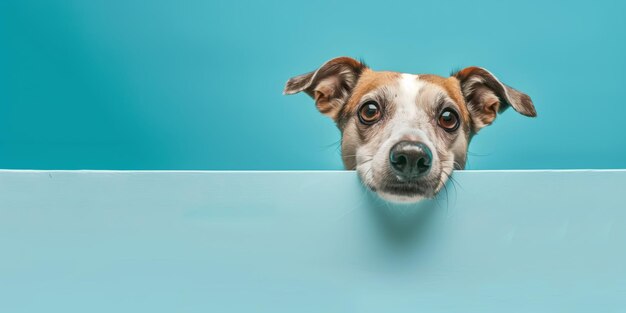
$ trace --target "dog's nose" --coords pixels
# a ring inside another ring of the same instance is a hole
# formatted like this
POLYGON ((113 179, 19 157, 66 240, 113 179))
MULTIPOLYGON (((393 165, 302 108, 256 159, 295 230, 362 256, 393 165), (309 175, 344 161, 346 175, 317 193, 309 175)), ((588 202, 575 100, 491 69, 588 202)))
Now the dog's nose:
POLYGON ((396 173, 398 175, 404 178, 416 178, 427 173, 431 169, 432 154, 429 148, 424 144, 420 142, 410 141, 401 141, 393 146, 390 151, 390 163, 392 168, 396 173))

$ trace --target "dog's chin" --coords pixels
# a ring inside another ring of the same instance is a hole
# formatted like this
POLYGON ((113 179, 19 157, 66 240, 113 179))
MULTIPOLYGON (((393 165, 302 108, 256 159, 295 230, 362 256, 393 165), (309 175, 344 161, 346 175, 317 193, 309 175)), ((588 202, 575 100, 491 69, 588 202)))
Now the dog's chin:
POLYGON ((418 202, 430 198, 426 196, 421 194, 407 194, 393 193, 382 191, 377 191, 377 195, 384 200, 389 202, 403 204, 409 204, 418 202))
POLYGON ((431 199, 435 197, 444 182, 437 184, 436 185, 435 180, 429 179, 418 181, 400 181, 394 178, 390 178, 380 181, 373 180, 367 181, 364 185, 366 186, 379 197, 384 200, 389 202, 401 204, 407 204, 419 202, 426 199, 431 199))
POLYGON ((376 186, 366 185, 369 189, 382 199, 388 202, 402 204, 409 204, 432 198, 436 192, 430 192, 429 189, 419 185, 413 185, 409 183, 403 183, 401 184, 393 183, 391 184, 383 184, 380 186, 376 186))

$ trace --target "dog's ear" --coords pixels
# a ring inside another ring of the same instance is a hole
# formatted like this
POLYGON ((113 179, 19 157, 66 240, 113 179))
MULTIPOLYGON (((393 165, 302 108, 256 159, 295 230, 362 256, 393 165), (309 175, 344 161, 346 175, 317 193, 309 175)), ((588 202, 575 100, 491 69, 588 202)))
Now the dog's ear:
POLYGON ((324 114, 336 120, 338 114, 341 108, 348 99, 356 83, 362 72, 366 67, 363 63, 348 57, 338 57, 323 64, 320 68, 315 71, 291 78, 287 82, 283 93, 287 95, 294 94, 303 91, 313 98, 319 111, 324 114))
POLYGON ((510 106, 516 111, 525 116, 536 117, 536 111, 532 101, 529 96, 506 85, 500 82, 495 76, 485 69, 478 67, 468 67, 452 75, 454 75, 459 81, 472 121, 474 133, 483 127, 491 124, 496 117, 497 113, 501 113, 510 106))

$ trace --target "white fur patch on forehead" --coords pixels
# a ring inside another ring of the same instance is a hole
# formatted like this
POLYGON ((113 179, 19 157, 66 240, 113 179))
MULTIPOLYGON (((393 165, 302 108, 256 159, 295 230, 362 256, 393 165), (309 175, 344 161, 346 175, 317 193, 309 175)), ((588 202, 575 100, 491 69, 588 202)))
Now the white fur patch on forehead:
POLYGON ((396 142, 404 140, 423 142, 432 148, 432 144, 427 136, 425 131, 429 126, 427 115, 423 111, 418 104, 418 98, 426 85, 426 82, 419 80, 418 75, 408 74, 402 74, 398 79, 398 87, 394 101, 395 105, 395 112, 393 118, 387 123, 391 126, 387 128, 388 133, 387 137, 392 142, 396 142))
POLYGON ((398 80, 399 87, 397 97, 395 100, 397 108, 397 112, 400 117, 413 117, 417 112, 417 97, 421 89, 425 86, 424 82, 420 81, 418 75, 402 73, 398 80))
POLYGON ((420 81, 418 75, 404 73, 400 76, 399 80, 401 92, 408 98, 415 100, 420 90, 424 86, 424 82, 420 81))

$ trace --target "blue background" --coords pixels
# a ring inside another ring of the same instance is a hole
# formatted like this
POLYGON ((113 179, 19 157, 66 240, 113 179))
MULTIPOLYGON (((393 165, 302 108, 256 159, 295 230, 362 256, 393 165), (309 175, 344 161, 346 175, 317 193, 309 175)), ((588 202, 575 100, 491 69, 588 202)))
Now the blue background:
POLYGON ((360 1, 310 1, 298 3, 287 1, 240 2, 234 1, 2 0, 0 6, 0 168, 82 169, 342 169, 338 148, 339 133, 331 121, 319 114, 307 95, 285 97, 280 94, 287 78, 314 69, 329 58, 342 55, 364 58, 373 69, 446 75, 453 69, 471 65, 485 66, 506 83, 532 95, 540 117, 531 120, 509 110, 473 140, 469 162, 470 169, 626 168, 626 139, 623 120, 626 113, 624 98, 626 59, 626 3, 618 1, 515 1, 408 1, 404 2, 360 1))

